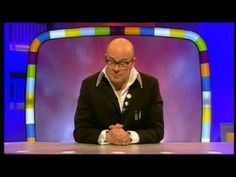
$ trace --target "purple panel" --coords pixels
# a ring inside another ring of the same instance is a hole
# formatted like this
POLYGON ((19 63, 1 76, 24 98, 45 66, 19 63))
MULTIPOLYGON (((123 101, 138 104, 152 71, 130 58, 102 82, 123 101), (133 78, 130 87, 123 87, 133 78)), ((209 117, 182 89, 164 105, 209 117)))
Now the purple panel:
MULTIPOLYGON (((74 116, 81 83, 84 78, 101 70, 104 66, 104 55, 107 45, 114 36, 96 38, 92 37, 84 38, 72 38, 65 40, 52 40, 42 45, 38 57, 36 87, 36 107, 35 111, 36 117, 36 133, 38 141, 54 141, 73 142, 74 116)), ((173 39, 154 37, 138 37, 124 36, 133 42, 135 48, 137 60, 135 64, 137 69, 142 72, 155 76, 159 81, 160 87, 164 102, 165 135, 164 142, 169 142, 200 141, 201 129, 201 84, 199 62, 199 53, 195 46, 192 42, 185 40, 173 39)))
POLYGON ((33 52, 29 52, 29 57, 28 64, 35 64, 36 66, 37 62, 37 53, 33 52))
POLYGON ((200 63, 209 63, 209 58, 208 51, 202 51, 204 52, 200 52, 200 63))
POLYGON ((124 35, 124 27, 111 27, 111 35, 124 35))

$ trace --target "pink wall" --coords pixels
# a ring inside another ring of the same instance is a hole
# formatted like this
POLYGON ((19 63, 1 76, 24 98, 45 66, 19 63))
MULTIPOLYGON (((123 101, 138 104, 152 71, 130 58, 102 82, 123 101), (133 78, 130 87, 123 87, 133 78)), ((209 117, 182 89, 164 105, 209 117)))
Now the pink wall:
MULTIPOLYGON (((77 99, 79 95, 80 85, 82 80, 89 75, 100 71, 104 65, 104 54, 106 46, 113 37, 84 37, 80 38, 75 38, 49 41, 42 45, 39 51, 36 86, 36 135, 39 141, 52 141, 73 142, 74 114, 75 112, 77 99)), ((160 81, 160 87, 164 102, 165 135, 164 142, 193 141, 200 141, 201 127, 201 84, 198 51, 192 42, 185 40, 156 37, 143 37, 126 37, 133 42, 136 49, 136 53, 137 59, 136 68, 141 71, 154 76, 160 81)))

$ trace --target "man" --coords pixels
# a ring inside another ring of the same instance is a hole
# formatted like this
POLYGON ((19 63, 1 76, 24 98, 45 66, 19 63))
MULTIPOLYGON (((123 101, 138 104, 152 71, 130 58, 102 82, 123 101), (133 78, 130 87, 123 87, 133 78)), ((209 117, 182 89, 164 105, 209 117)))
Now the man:
POLYGON ((138 72, 134 67, 135 61, 136 59, 133 46, 130 41, 124 38, 117 38, 112 40, 108 46, 105 56, 106 65, 101 72, 91 76, 83 80, 75 116, 75 122, 74 137, 75 141, 82 143, 96 143, 103 144, 126 145, 136 143, 158 143, 163 139, 164 135, 163 107, 163 103, 159 88, 158 81, 154 77, 138 72))

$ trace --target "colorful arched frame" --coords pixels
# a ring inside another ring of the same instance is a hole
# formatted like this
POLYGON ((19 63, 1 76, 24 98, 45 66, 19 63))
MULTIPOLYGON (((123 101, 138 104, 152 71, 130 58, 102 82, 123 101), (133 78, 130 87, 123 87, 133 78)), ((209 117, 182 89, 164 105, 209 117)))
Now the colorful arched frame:
POLYGON ((27 72, 26 95, 26 120, 27 138, 27 142, 32 143, 36 142, 35 115, 35 84, 36 78, 37 60, 37 56, 40 46, 45 42, 49 40, 55 39, 59 39, 75 37, 92 36, 111 36, 115 35, 138 36, 143 36, 164 37, 182 39, 186 39, 192 41, 196 45, 199 52, 201 78, 202 108, 202 123, 201 138, 201 142, 210 142, 211 120, 211 98, 210 75, 210 66, 209 61, 208 50, 206 45, 203 39, 196 33, 191 31, 176 29, 172 29, 156 27, 92 27, 85 28, 64 29, 48 31, 41 34, 34 39, 30 47, 28 59, 27 72))

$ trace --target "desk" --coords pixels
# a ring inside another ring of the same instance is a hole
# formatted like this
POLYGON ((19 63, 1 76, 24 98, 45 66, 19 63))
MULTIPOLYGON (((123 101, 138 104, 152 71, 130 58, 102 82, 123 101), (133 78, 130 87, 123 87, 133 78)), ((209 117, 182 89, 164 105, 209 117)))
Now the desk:
POLYGON ((221 142, 203 143, 172 143, 150 144, 135 144, 126 146, 106 145, 85 144, 75 143, 62 143, 42 142, 38 142, 34 144, 29 144, 25 142, 16 142, 12 143, 4 143, 4 150, 5 154, 234 154, 234 144, 232 143, 221 142))

